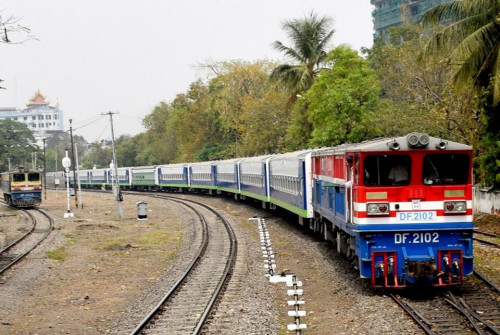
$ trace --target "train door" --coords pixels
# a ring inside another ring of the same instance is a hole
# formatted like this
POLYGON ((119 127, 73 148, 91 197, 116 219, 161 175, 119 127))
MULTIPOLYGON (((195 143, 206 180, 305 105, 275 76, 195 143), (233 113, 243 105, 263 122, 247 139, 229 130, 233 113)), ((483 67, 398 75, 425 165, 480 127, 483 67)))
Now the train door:
POLYGON ((357 183, 357 169, 359 166, 359 154, 353 155, 349 153, 346 157, 346 185, 348 185, 345 190, 346 198, 345 204, 346 222, 353 223, 353 188, 357 183))
POLYGON ((354 159, 353 155, 347 155, 346 158, 346 175, 345 173, 346 178, 345 199, 345 204, 346 222, 352 223, 352 189, 354 181, 354 159))

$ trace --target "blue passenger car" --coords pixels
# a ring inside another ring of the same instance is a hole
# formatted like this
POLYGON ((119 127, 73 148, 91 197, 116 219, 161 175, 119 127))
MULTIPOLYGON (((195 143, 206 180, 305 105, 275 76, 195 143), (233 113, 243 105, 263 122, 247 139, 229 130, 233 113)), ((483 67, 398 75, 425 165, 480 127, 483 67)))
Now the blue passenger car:
POLYGON ((189 187, 188 178, 188 168, 187 164, 172 164, 170 165, 161 165, 157 167, 157 171, 159 186, 160 188, 172 191, 176 190, 180 191, 189 187))
POLYGON ((259 200, 261 200, 264 204, 269 203, 269 180, 267 172, 269 169, 269 161, 273 155, 265 155, 254 157, 246 158, 240 161, 240 185, 242 198, 247 197, 259 200))
POLYGON ((88 170, 78 170, 76 174, 77 174, 78 181, 80 185, 82 188, 86 188, 90 187, 91 183, 90 175, 90 171, 88 170))
POLYGON ((92 169, 90 172, 90 182, 92 186, 93 187, 97 187, 99 188, 108 184, 110 184, 110 182, 108 179, 108 172, 109 168, 104 168, 100 169, 92 169))
POLYGON ((116 170, 118 170, 118 178, 120 186, 121 187, 125 188, 125 189, 130 187, 130 169, 126 167, 120 167, 116 170))
POLYGON ((191 189, 200 189, 208 190, 210 194, 212 191, 216 189, 216 170, 214 162, 201 162, 197 163, 193 163, 189 164, 188 168, 189 178, 189 184, 191 189))
POLYGON ((217 187, 218 191, 224 192, 228 192, 236 194, 240 193, 239 181, 240 181, 239 165, 242 158, 238 158, 236 159, 232 159, 220 161, 215 162, 217 179, 217 187))
POLYGON ((298 215, 301 223, 304 218, 313 218, 312 198, 311 194, 312 186, 311 153, 314 151, 310 149, 277 155, 271 158, 269 164, 270 192, 270 202, 274 205, 278 206, 298 215))

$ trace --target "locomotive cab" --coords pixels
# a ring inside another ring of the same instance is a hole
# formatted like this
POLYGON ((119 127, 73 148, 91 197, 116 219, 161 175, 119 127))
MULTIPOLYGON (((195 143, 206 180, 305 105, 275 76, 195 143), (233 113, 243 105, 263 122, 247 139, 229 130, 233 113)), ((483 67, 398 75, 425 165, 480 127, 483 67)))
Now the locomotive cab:
POLYGON ((425 283, 436 285, 449 285, 461 283, 464 275, 472 274, 472 193, 471 168, 472 154, 470 148, 461 144, 445 142, 441 140, 430 138, 425 134, 416 134, 418 141, 412 142, 414 134, 406 136, 407 143, 394 140, 387 143, 388 151, 377 151, 359 152, 359 178, 357 189, 353 189, 353 201, 357 203, 358 212, 356 213, 358 226, 355 230, 360 236, 361 263, 367 277, 371 277, 373 286, 395 287, 425 283))
POLYGON ((4 199, 10 206, 25 207, 31 207, 39 205, 41 202, 41 192, 42 188, 41 175, 40 171, 26 171, 21 167, 17 170, 2 173, 2 184, 4 199))
POLYGON ((473 269, 472 233, 474 228, 472 221, 472 147, 463 144, 443 140, 419 133, 411 133, 406 136, 390 139, 385 138, 340 147, 319 153, 314 161, 314 192, 315 218, 324 228, 325 238, 335 241, 338 251, 345 254, 359 270, 361 277, 370 279, 373 286, 397 288, 425 283, 440 286, 459 284, 463 281, 463 276, 471 274, 473 269))

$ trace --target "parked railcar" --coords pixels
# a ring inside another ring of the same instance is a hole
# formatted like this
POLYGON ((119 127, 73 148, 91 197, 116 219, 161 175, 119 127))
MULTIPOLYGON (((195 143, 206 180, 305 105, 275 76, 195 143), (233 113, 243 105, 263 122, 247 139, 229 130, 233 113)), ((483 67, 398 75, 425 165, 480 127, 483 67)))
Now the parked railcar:
POLYGON ((34 207, 40 205, 41 201, 42 185, 42 175, 40 171, 30 170, 25 170, 21 166, 19 169, 12 171, 5 172, 1 174, 2 186, 4 201, 8 204, 15 207, 34 207))
POLYGON ((187 164, 180 163, 182 164, 177 164, 163 165, 157 166, 156 174, 158 175, 158 185, 161 189, 171 191, 176 191, 181 192, 189 187, 188 172, 188 168, 187 164))
POLYGON ((311 149, 276 155, 269 159, 270 201, 274 206, 278 206, 298 215, 299 223, 303 225, 304 219, 309 219, 313 217, 312 196, 312 187, 311 154, 315 151, 311 149))
POLYGON ((98 169, 96 168, 89 171, 90 179, 90 187, 95 188, 106 188, 107 185, 111 185, 111 181, 109 179, 109 168, 102 168, 98 169))
POLYGON ((472 147, 419 133, 411 133, 406 136, 389 139, 381 139, 315 152, 313 160, 313 185, 315 220, 319 231, 323 231, 325 238, 336 241, 338 251, 347 255, 359 270, 361 277, 370 279, 374 287, 399 288, 423 283, 438 286, 461 285, 464 276, 471 274, 473 270, 472 173, 472 147))
MULTIPOLYGON (((126 189, 130 188, 131 183, 130 178, 130 168, 126 167, 119 167, 117 168, 118 176, 118 180, 121 188, 126 189)), ((109 168, 109 173, 108 180, 111 180, 114 184, 114 171, 110 169, 109 168)))
POLYGON ((144 166, 140 167, 133 167, 129 169, 130 177, 130 188, 136 190, 157 190, 159 183, 157 171, 156 166, 144 166))
POLYGON ((76 174, 81 187, 84 188, 90 188, 91 184, 91 180, 90 171, 88 170, 80 170, 76 171, 76 174))

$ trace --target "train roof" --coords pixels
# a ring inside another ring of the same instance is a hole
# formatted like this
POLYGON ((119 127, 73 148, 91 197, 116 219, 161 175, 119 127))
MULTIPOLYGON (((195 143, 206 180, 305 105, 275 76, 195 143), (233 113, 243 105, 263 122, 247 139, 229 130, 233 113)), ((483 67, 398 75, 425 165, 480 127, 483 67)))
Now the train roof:
POLYGON ((472 150, 472 147, 468 145, 435 137, 430 136, 424 133, 413 132, 404 136, 379 138, 376 139, 353 144, 344 144, 334 147, 321 149, 312 154, 320 156, 335 154, 344 154, 348 152, 390 151, 423 149, 439 151, 460 150, 472 150))
POLYGON ((322 149, 302 149, 304 150, 300 150, 286 153, 278 154, 275 155, 270 159, 271 161, 292 158, 292 159, 305 157, 305 156, 309 154, 317 151, 322 149))
POLYGON ((174 163, 170 164, 163 164, 157 166, 159 167, 173 167, 186 166, 189 164, 187 163, 174 163))
POLYGON ((143 166, 135 167, 131 167, 130 170, 154 170, 156 167, 156 165, 153 165, 149 166, 143 166))
POLYGON ((233 158, 231 159, 221 160, 213 162, 216 164, 214 165, 231 164, 237 163, 244 159, 245 158, 233 158))
POLYGON ((260 162, 264 162, 274 156, 276 156, 273 154, 268 154, 264 155, 250 157, 246 157, 241 160, 241 163, 245 163, 260 162))

